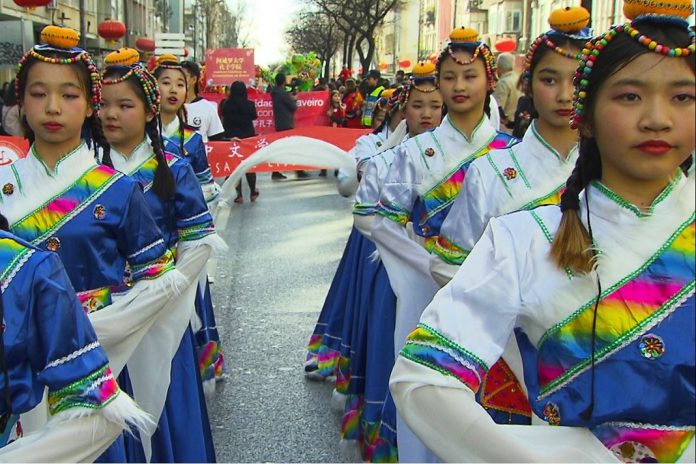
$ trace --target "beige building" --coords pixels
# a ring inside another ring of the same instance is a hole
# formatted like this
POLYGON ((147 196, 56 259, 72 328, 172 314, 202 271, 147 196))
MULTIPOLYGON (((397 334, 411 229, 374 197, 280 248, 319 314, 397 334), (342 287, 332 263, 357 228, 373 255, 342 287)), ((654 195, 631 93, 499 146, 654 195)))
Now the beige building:
MULTIPOLYGON (((0 26, 3 32, 0 36, 0 83, 9 81, 14 78, 14 69, 19 58, 27 49, 35 44, 43 27, 52 23, 70 27, 80 32, 80 0, 54 0, 47 6, 37 8, 31 11, 16 4, 11 0, 0 0, 0 26)), ((109 44, 97 34, 97 28, 100 22, 107 18, 117 19, 127 25, 127 34, 116 46, 133 45, 139 37, 154 38, 154 32, 161 30, 161 23, 156 13, 154 0, 84 0, 84 17, 86 44, 87 49, 99 57, 115 47, 109 44)))

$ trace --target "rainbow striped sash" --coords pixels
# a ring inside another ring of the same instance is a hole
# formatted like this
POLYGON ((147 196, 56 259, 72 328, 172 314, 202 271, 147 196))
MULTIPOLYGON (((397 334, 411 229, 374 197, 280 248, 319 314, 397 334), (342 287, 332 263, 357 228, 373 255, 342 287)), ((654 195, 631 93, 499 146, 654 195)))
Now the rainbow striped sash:
MULTIPOLYGON (((596 362, 600 361, 631 342, 679 308, 694 291, 695 277, 694 246, 695 232, 694 214, 680 227, 660 249, 638 269, 605 291, 597 309, 595 352, 596 362)), ((591 349, 594 297, 565 320, 549 330, 539 341, 538 362, 539 378, 541 389, 538 397, 542 398, 561 387, 590 365, 591 349)))
POLYGON ((11 229, 14 234, 31 243, 36 244, 40 243, 64 224, 78 214, 100 195, 103 191, 124 175, 105 165, 97 165, 87 171, 71 185, 68 189, 57 195, 12 225, 11 229))

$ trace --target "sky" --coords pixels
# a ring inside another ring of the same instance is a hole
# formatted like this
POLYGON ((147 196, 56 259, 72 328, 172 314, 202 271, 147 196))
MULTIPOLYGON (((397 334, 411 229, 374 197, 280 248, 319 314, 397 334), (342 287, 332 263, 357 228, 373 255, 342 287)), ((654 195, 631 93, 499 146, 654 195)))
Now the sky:
POLYGON ((291 24, 296 12, 301 6, 297 0, 246 0, 247 7, 247 28, 252 46, 255 50, 255 64, 266 66, 284 61, 288 54, 288 49, 284 39, 284 32, 291 24))

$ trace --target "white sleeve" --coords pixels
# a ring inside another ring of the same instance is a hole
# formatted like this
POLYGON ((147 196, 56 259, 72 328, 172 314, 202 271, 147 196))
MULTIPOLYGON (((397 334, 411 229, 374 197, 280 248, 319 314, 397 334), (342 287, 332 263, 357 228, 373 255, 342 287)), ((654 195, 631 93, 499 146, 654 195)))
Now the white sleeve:
POLYGON ((207 130, 207 138, 217 135, 225 131, 217 111, 217 106, 214 102, 210 102, 209 109, 209 122, 207 130))
POLYGON ((411 219, 411 213, 418 196, 417 187, 422 181, 422 175, 417 169, 404 145, 398 147, 380 190, 380 200, 377 209, 377 213, 403 226, 411 219))
POLYGON ((382 162, 377 158, 381 155, 376 155, 367 161, 365 169, 361 179, 360 184, 356 193, 355 200, 354 214, 361 215, 373 214, 379 201, 379 188, 377 175, 378 171, 377 163, 382 162))
POLYGON ((372 229, 374 224, 375 216, 373 215, 362 215, 354 214, 353 216, 354 224, 355 228, 367 238, 372 241, 372 229))
POLYGON ((619 462, 587 428, 541 425, 500 425, 495 423, 484 409, 476 402, 473 392, 452 377, 444 376, 430 368, 401 357, 397 360, 390 379, 390 386, 399 414, 424 443, 445 462, 619 462))

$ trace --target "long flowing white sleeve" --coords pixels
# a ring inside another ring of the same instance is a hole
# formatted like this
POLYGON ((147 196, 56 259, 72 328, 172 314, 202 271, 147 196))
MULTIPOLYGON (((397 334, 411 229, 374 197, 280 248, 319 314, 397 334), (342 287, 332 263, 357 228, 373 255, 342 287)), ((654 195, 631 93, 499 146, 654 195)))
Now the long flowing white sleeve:
POLYGON ((445 462, 619 462, 609 450, 586 428, 539 425, 525 426, 496 424, 476 401, 473 392, 456 379, 442 375, 430 368, 401 357, 397 361, 390 380, 390 387, 400 415, 425 444, 445 462))

